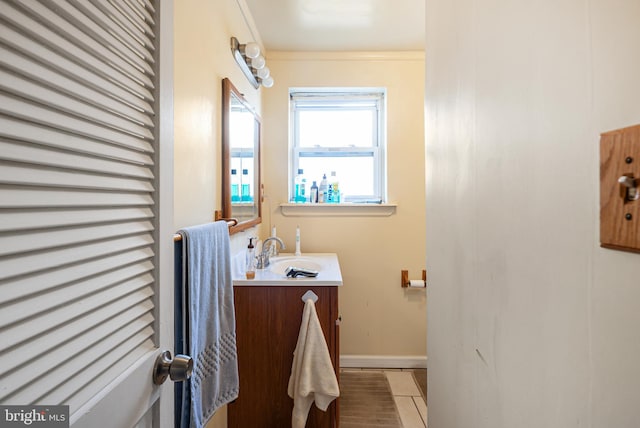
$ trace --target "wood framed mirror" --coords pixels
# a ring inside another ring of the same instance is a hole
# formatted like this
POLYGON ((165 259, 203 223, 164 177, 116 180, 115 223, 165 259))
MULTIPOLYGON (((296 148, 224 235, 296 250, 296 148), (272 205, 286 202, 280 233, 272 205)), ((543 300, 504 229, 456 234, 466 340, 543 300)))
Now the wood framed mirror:
POLYGON ((261 192, 260 167, 261 121, 255 110, 227 77, 222 80, 222 199, 222 218, 237 220, 237 224, 229 227, 230 234, 244 230, 261 223, 261 192))

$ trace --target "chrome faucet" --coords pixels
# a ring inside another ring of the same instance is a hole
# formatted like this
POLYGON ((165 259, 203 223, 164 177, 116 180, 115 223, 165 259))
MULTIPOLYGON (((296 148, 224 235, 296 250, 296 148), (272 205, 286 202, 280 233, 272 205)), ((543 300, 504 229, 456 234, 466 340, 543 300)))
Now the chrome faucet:
POLYGON ((271 247, 275 245, 275 252, 277 255, 277 245, 280 244, 280 249, 286 249, 284 242, 278 237, 273 236, 264 240, 262 246, 261 251, 257 258, 257 269, 263 269, 267 267, 270 263, 271 247), (271 241, 274 241, 272 245, 271 245, 271 241))

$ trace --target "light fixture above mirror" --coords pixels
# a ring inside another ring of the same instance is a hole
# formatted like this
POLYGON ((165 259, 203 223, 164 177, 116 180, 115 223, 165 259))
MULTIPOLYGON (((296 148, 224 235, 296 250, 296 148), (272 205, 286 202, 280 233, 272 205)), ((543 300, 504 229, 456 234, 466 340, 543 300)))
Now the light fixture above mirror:
POLYGON ((254 42, 250 42, 242 45, 235 37, 231 37, 231 50, 236 61, 247 78, 256 90, 261 85, 267 88, 272 87, 274 82, 269 69, 266 65, 266 61, 264 57, 261 53, 259 45, 254 42))

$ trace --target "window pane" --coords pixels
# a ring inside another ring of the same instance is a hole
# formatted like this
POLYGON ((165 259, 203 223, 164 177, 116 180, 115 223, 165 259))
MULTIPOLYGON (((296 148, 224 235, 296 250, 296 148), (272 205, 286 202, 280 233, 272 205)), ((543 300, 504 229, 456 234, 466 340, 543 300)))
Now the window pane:
POLYGON ((299 147, 352 147, 371 147, 374 143, 373 133, 375 128, 375 119, 376 113, 375 109, 352 110, 341 109, 337 110, 300 110, 298 119, 299 141, 299 147))
POLYGON ((230 147, 234 147, 253 148, 255 137, 255 118, 253 114, 245 109, 240 110, 236 109, 230 117, 230 121, 229 126, 232 131, 228 134, 233 138, 230 143, 230 147))
POLYGON ((374 157, 307 157, 301 156, 299 159, 299 167, 303 169, 307 182, 308 189, 315 180, 318 187, 325 173, 329 182, 331 178, 331 171, 336 171, 340 189, 342 202, 348 197, 359 196, 380 197, 374 194, 374 157))

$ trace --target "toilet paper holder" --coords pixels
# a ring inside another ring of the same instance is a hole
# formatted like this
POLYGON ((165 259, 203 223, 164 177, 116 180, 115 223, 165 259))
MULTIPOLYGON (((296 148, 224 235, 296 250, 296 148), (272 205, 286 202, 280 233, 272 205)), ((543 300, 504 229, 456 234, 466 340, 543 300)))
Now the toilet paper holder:
MULTIPOLYGON (((401 287, 404 288, 415 288, 415 286, 411 286, 411 282, 409 279, 408 270, 402 270, 401 273, 401 287)), ((422 270, 422 283, 421 287, 426 288, 427 275, 426 270, 422 270)))

